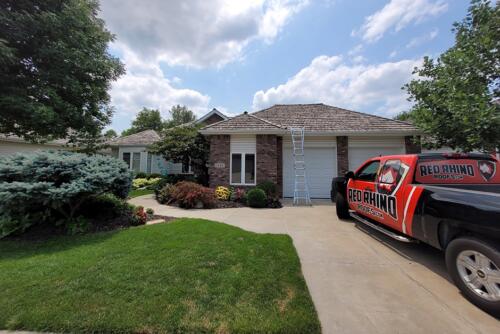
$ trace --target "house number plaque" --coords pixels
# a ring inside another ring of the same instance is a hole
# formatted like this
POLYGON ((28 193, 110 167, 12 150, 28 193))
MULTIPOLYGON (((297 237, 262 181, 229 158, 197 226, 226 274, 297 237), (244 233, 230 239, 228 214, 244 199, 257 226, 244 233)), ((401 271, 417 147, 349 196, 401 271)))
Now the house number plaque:
POLYGON ((221 162, 216 162, 214 165, 214 167, 220 169, 225 168, 225 163, 221 162))

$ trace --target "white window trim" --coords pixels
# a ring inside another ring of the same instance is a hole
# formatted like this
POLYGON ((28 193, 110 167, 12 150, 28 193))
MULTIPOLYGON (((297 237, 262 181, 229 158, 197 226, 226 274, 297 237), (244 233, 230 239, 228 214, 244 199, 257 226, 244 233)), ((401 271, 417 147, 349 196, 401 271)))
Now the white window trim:
POLYGON ((257 170, 256 166, 257 158, 257 154, 255 153, 235 152, 231 152, 230 155, 230 185, 243 186, 255 186, 257 181, 257 170), (248 155, 253 155, 254 157, 254 182, 252 183, 239 183, 233 182, 232 177, 232 155, 234 154, 240 154, 241 156, 241 177, 240 181, 245 178, 245 156, 248 155))

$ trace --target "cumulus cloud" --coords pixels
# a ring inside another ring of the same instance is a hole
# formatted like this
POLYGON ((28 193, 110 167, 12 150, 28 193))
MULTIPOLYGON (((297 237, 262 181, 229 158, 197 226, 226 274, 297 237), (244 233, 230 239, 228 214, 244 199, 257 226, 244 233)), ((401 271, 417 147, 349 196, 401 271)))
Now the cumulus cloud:
POLYGON ((126 45, 144 59, 165 61, 170 65, 179 65, 197 67, 221 66, 242 57, 244 48, 253 40, 259 39, 271 43, 291 17, 307 5, 308 0, 259 0, 245 1, 223 0, 203 0, 181 1, 150 0, 143 2, 132 0, 101 0, 101 14, 110 30, 117 35, 118 41, 126 45))
POLYGON ((360 35, 365 42, 374 42, 380 39, 389 30, 393 29, 399 31, 407 26, 411 24, 418 24, 431 17, 435 17, 445 12, 448 8, 447 3, 441 0, 392 0, 380 10, 365 18, 365 22, 360 29, 353 31, 353 35, 360 35))
POLYGON ((423 44, 427 42, 431 41, 436 38, 439 32, 440 31, 436 28, 434 29, 428 33, 414 38, 406 45, 406 48, 412 48, 423 44))
POLYGON ((168 114, 168 110, 174 105, 179 104, 188 106, 194 112, 199 116, 208 111, 210 97, 192 89, 177 88, 172 85, 179 82, 178 78, 174 77, 171 79, 166 78, 158 64, 153 62, 144 62, 134 53, 129 50, 126 46, 120 45, 115 45, 122 53, 122 59, 126 65, 127 73, 112 84, 112 88, 110 92, 112 105, 116 108, 118 117, 132 119, 134 115, 144 107, 159 109, 165 118, 168 114))
POLYGON ((340 56, 328 56, 324 55, 314 58, 310 65, 302 69, 285 83, 278 86, 256 92, 253 99, 253 109, 258 110, 279 103, 316 103, 320 102, 336 106, 357 110, 370 108, 369 112, 387 116, 392 116, 408 108, 410 104, 406 100, 406 93, 400 88, 412 78, 413 67, 421 65, 421 60, 403 60, 396 62, 389 62, 369 65, 359 64, 350 65, 340 56))

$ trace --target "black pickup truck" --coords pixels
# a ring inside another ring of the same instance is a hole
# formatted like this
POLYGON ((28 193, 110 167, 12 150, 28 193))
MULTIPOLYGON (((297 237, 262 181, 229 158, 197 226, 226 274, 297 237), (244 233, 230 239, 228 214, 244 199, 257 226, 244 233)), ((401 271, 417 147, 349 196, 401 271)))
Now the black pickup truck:
POLYGON ((349 172, 343 177, 335 178, 332 182, 332 201, 335 197, 338 218, 344 219, 351 217, 400 241, 407 242, 421 241, 445 251, 448 271, 453 280, 465 297, 484 310, 498 317, 500 316, 500 179, 499 162, 492 156, 484 154, 454 154, 422 154, 383 156, 369 159, 354 172, 349 172))

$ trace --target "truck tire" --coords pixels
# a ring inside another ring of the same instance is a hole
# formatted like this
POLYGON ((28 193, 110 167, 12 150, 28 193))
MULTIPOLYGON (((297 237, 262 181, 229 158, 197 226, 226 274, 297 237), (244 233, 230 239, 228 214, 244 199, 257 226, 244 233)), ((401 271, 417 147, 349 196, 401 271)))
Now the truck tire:
POLYGON ((343 194, 337 192, 336 197, 336 212, 339 219, 347 219, 350 217, 348 204, 343 194))
POLYGON ((500 252, 489 244, 479 239, 468 237, 463 237, 452 240, 446 248, 446 264, 450 275, 457 286, 465 297, 474 304, 480 308, 496 317, 500 317, 500 252))

